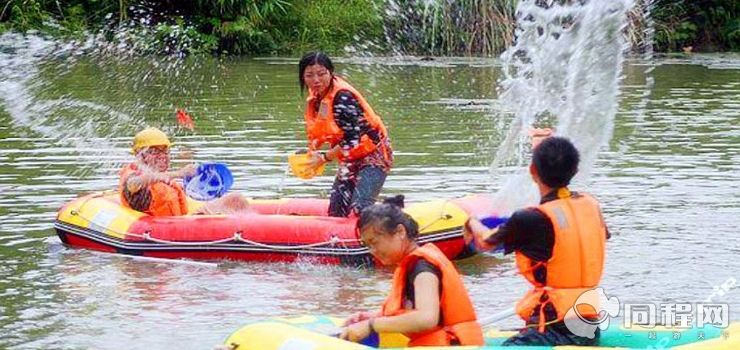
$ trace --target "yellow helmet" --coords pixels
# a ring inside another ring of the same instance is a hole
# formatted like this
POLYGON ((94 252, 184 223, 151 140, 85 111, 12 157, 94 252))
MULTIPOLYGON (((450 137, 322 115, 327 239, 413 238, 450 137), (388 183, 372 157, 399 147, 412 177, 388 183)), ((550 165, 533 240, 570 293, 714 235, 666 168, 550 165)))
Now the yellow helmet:
POLYGON ((132 153, 135 154, 141 149, 146 147, 157 146, 165 146, 170 147, 171 143, 168 138, 166 134, 160 130, 156 128, 148 127, 136 134, 133 142, 132 153))

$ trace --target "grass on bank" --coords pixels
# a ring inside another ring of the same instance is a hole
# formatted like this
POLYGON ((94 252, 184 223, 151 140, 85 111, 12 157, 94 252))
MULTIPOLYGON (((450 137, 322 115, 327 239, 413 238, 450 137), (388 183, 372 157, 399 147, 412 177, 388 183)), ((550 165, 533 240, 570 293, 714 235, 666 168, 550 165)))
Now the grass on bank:
MULTIPOLYGON (((7 0, 0 7, 0 33, 9 30, 24 32, 32 30, 55 36, 80 36, 87 32, 106 32, 111 37, 122 28, 131 31, 132 37, 142 39, 145 53, 260 55, 286 54, 297 55, 309 50, 321 49, 332 54, 343 54, 348 46, 374 53, 396 52, 419 55, 497 55, 512 41, 517 0, 201 0, 165 0, 159 1, 125 0, 7 0)), ((740 3, 736 0, 654 0, 652 10, 656 51, 720 51, 740 49, 740 3)), ((646 21, 635 18, 632 33, 640 33, 646 21)), ((648 0, 636 0, 642 4, 648 0)))

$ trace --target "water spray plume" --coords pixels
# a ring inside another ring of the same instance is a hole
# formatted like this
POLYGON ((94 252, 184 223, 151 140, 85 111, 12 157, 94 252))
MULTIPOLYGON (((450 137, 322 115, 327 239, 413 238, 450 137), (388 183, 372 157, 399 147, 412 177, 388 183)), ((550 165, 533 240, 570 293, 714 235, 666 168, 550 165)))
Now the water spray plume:
POLYGON ((499 147, 491 167, 494 177, 499 178, 502 173, 509 171, 496 198, 503 211, 537 203, 538 194, 526 170, 531 148, 526 137, 529 129, 543 126, 553 127, 556 135, 571 138, 581 154, 578 179, 588 175, 600 149, 607 145, 611 138, 618 102, 623 59, 629 47, 625 29, 628 24, 628 12, 633 5, 632 0, 571 2, 522 0, 517 7, 516 41, 502 55, 504 77, 499 84, 499 103, 513 116, 504 140, 499 147))

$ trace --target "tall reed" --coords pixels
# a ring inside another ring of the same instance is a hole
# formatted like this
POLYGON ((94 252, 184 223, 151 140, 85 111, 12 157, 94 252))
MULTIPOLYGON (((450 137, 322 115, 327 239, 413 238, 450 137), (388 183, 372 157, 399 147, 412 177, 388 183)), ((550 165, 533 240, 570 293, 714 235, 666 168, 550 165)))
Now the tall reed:
POLYGON ((386 36, 394 50, 409 53, 428 55, 497 55, 512 41, 515 22, 515 14, 516 0, 460 0, 456 1, 436 0, 387 0, 385 12, 391 14, 385 18, 386 36))

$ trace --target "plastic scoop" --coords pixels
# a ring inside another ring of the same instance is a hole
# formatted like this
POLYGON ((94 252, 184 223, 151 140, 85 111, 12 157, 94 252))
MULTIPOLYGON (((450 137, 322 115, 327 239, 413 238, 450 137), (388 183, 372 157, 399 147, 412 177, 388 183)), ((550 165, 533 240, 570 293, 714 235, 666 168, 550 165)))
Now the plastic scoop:
MULTIPOLYGON (((493 229, 505 223, 509 220, 509 217, 501 217, 493 215, 491 216, 479 216, 478 219, 481 223, 489 229, 493 229)), ((504 245, 500 244, 493 250, 488 252, 489 254, 500 253, 504 251, 504 245)), ((479 251, 474 239, 469 243, 469 249, 472 251, 479 251)))
POLYGON ((292 154, 288 157, 288 161, 290 168, 294 175, 302 179, 310 179, 316 176, 323 174, 324 168, 325 170, 325 165, 323 164, 317 167, 311 167, 311 158, 312 158, 310 153, 295 153, 297 154, 292 154))
POLYGON ((488 228, 491 229, 495 228, 508 221, 509 217, 488 216, 490 217, 485 217, 479 218, 480 222, 488 228))
POLYGON ((205 163, 198 166, 196 175, 192 177, 188 177, 184 178, 184 185, 186 194, 193 199, 201 201, 206 201, 221 197, 230 190, 233 184, 233 178, 232 174, 226 165, 222 163, 205 163))

